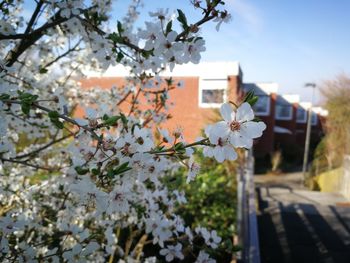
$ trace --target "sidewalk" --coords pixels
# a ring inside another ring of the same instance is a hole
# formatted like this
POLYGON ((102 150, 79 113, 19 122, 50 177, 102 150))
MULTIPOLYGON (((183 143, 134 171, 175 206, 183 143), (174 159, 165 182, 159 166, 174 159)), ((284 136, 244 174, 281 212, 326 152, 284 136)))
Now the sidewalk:
POLYGON ((332 193, 323 193, 310 191, 301 186, 301 173, 292 173, 292 174, 273 176, 255 176, 256 189, 259 203, 259 214, 258 218, 261 258, 261 262, 339 262, 350 263, 350 208, 340 207, 336 206, 337 203, 342 203, 347 202, 345 198, 338 194, 332 193))

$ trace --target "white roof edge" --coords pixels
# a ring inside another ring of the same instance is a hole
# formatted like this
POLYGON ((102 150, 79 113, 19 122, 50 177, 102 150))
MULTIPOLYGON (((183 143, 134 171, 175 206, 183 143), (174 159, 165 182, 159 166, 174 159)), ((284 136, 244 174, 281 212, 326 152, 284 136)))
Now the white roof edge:
POLYGON ((299 105, 303 108, 307 110, 311 107, 312 103, 311 105, 311 102, 299 102, 299 105))
MULTIPOLYGON (((313 112, 321 116, 328 116, 329 111, 323 108, 324 107, 317 106, 313 106, 312 109, 313 112)), ((311 105, 312 106, 311 102, 300 102, 299 105, 300 106, 306 110, 310 109, 311 105)))
POLYGON ((299 103, 300 99, 300 96, 297 94, 283 94, 279 96, 283 97, 282 98, 286 100, 290 103, 299 103))
POLYGON ((237 76, 241 76, 241 71, 239 62, 235 61, 234 62, 224 61, 218 61, 214 62, 202 62, 198 64, 192 64, 176 65, 173 71, 171 73, 168 69, 160 74, 163 76, 179 76, 177 77, 184 76, 182 77, 191 76, 197 76, 201 78, 226 78, 230 75, 237 76))
MULTIPOLYGON (((173 71, 167 70, 164 71, 159 75, 164 76, 185 77, 189 77, 212 78, 217 78, 215 79, 226 78, 230 75, 237 76, 241 76, 242 74, 239 62, 235 61, 224 61, 204 62, 204 61, 197 64, 192 64, 192 63, 180 65, 176 65, 173 71)), ((105 72, 90 71, 84 72, 87 77, 124 77, 129 76, 129 71, 124 65, 118 64, 119 65, 109 67, 105 72)))

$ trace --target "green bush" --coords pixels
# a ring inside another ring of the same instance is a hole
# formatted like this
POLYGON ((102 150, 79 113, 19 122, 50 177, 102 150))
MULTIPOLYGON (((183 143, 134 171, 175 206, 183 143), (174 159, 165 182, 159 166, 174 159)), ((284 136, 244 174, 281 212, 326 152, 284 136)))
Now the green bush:
POLYGON ((174 190, 184 191, 188 202, 184 205, 178 205, 178 212, 184 219, 187 224, 194 227, 199 226, 207 227, 218 232, 218 235, 222 237, 224 245, 218 250, 216 254, 211 254, 220 262, 230 262, 232 254, 235 250, 232 240, 235 233, 236 213, 237 202, 236 189, 236 163, 227 161, 222 164, 216 162, 211 159, 203 157, 202 153, 196 153, 196 161, 201 165, 201 171, 194 181, 186 183, 187 169, 180 169, 177 173, 166 179, 169 189, 174 190))

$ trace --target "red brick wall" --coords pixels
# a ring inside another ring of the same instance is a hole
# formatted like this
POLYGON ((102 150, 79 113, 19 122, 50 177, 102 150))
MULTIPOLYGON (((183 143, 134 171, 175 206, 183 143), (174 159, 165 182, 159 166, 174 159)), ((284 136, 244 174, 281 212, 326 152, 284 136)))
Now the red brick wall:
MULTIPOLYGON (((184 82, 184 87, 170 91, 170 98, 169 102, 174 104, 168 111, 171 116, 171 119, 161 126, 170 130, 171 131, 179 127, 183 129, 185 137, 187 141, 192 141, 197 137, 201 135, 201 130, 205 128, 206 124, 212 123, 219 120, 220 117, 218 109, 204 108, 199 108, 199 77, 174 77, 174 81, 183 80, 184 82)), ((105 77, 101 78, 90 78, 81 80, 82 88, 90 88, 96 86, 103 88, 110 88, 114 85, 119 87, 126 83, 122 77, 105 77)), ((228 99, 237 102, 243 95, 241 88, 241 79, 237 76, 228 76, 228 99)))
POLYGON ((292 119, 290 120, 276 120, 275 124, 280 127, 288 129, 291 133, 292 134, 282 133, 276 133, 275 136, 275 147, 278 148, 280 143, 281 144, 294 144, 296 141, 296 117, 298 105, 298 103, 293 103, 292 106, 292 119))
POLYGON ((274 132, 275 120, 275 107, 277 94, 272 93, 270 96, 270 112, 269 116, 258 116, 266 125, 267 127, 263 134, 261 138, 255 140, 254 149, 254 155, 257 157, 262 157, 273 152, 274 148, 274 142, 275 136, 274 132))

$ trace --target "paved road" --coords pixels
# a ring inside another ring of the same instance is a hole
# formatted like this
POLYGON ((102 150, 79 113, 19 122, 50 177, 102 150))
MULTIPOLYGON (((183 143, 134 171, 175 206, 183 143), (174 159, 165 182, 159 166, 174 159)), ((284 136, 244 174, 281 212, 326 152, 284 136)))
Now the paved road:
POLYGON ((336 204, 345 203, 346 201, 340 194, 313 192, 301 187, 300 183, 301 173, 295 173, 293 174, 274 176, 255 176, 256 189, 259 202, 259 208, 258 223, 262 263, 305 262, 311 263, 328 262, 350 263, 350 208, 342 207, 336 204))

